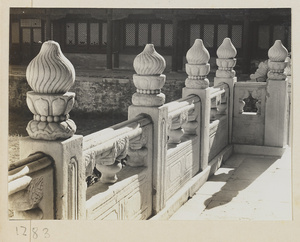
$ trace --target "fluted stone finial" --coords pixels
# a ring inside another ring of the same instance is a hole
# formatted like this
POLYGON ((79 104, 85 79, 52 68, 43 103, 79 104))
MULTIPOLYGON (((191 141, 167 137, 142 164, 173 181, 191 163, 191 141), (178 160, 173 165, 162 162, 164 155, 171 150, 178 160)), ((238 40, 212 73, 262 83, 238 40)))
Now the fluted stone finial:
POLYGON ((288 53, 287 49, 283 46, 281 40, 276 40, 273 46, 269 49, 268 54, 269 59, 273 62, 284 62, 287 57, 288 57, 288 53))
POLYGON ((283 46, 281 40, 276 40, 273 46, 269 49, 268 54, 269 59, 268 62, 268 66, 270 71, 268 73, 268 80, 285 80, 286 78, 286 74, 284 73, 284 69, 285 69, 288 63, 286 60, 287 56, 288 58, 288 53, 287 49, 283 46))
POLYGON ((71 63, 63 54, 58 43, 54 41, 48 41, 44 42, 38 55, 31 61, 27 67, 26 72, 26 76, 28 83, 33 90, 38 93, 55 93, 55 94, 67 92, 74 83, 75 81, 75 69, 71 63))
POLYGON ((76 124, 69 118, 69 114, 75 102, 75 93, 69 92, 68 91, 75 81, 75 71, 73 66, 71 63, 63 54, 58 43, 51 40, 50 41, 44 42, 39 53, 29 64, 26 71, 26 77, 29 84, 33 91, 28 91, 26 101, 30 110, 34 115, 33 119, 28 124, 26 130, 31 138, 36 139, 52 140, 72 137, 76 130, 76 124))
POLYGON ((190 64, 207 64, 210 58, 210 55, 208 51, 205 47, 202 40, 200 39, 196 39, 193 45, 188 51, 186 55, 187 62, 190 64))
POLYGON ((164 58, 158 53, 156 51, 153 44, 147 44, 144 49, 140 54, 135 57, 133 64, 134 69, 138 75, 161 75, 166 67, 166 63, 164 58))
POLYGON ((234 58, 237 54, 237 50, 236 49, 232 43, 230 38, 225 38, 222 43, 217 50, 217 54, 218 58, 226 59, 230 59, 234 58))
POLYGON ((208 73, 209 75, 210 68, 210 64, 208 63, 210 58, 210 55, 208 51, 205 47, 202 40, 200 39, 196 39, 193 45, 188 51, 186 55, 187 62, 186 67, 186 73, 188 74, 188 78, 185 81, 185 86, 188 88, 198 88, 203 89, 209 87, 209 81, 207 78, 208 73))
POLYGON ((166 66, 165 59, 159 54, 156 51, 153 44, 147 44, 144 49, 143 52, 136 56, 133 63, 133 66, 137 74, 133 74, 133 82, 136 88, 137 88, 137 92, 133 94, 132 99, 132 104, 139 106, 162 106, 165 102, 165 94, 161 93, 161 89, 165 83, 166 75, 162 74, 166 66))
POLYGON ((236 60, 235 55, 236 57, 237 53, 236 49, 232 43, 230 38, 225 38, 222 43, 217 50, 217 54, 218 58, 216 59, 216 63, 218 67, 218 69, 216 72, 216 77, 225 78, 231 78, 235 77, 235 72, 233 69, 236 64, 236 60))

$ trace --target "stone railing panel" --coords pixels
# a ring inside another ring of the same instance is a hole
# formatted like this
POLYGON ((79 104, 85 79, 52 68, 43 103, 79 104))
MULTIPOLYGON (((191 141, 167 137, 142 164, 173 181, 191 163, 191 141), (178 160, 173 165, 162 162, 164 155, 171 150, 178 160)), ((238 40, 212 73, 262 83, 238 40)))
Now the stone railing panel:
POLYGON ((132 120, 129 120, 111 127, 94 133, 83 138, 83 154, 86 165, 86 177, 92 175, 95 167, 101 174, 100 181, 104 183, 114 183, 118 180, 116 175, 122 168, 121 160, 129 158, 129 164, 132 166, 147 166, 147 162, 145 158, 147 155, 147 150, 146 146, 148 139, 143 132, 143 126, 149 123, 147 119, 142 117, 138 117, 132 120), (131 158, 129 155, 130 152, 131 158), (134 162, 138 160, 138 162, 134 162))
MULTIPOLYGON (((83 153, 87 162, 93 162, 96 169, 99 169, 101 176, 106 175, 104 179, 87 188, 86 209, 87 219, 116 220, 126 220, 147 219, 152 213, 152 134, 153 130, 151 121, 143 116, 139 116, 135 118, 95 133, 84 137, 84 149, 83 153), (110 168, 117 162, 121 169, 119 170, 110 168), (92 153, 93 160, 90 159, 92 153), (100 166, 97 164, 104 164, 100 166), (124 158, 121 162, 119 161, 124 158)), ((87 164, 91 172, 89 163, 85 163, 87 164)))
POLYGON ((209 136, 209 155, 208 160, 210 161, 226 147, 229 143, 229 108, 230 110, 229 101, 229 87, 226 83, 222 83, 218 85, 210 88, 210 97, 211 107, 210 113, 209 136))
POLYGON ((194 97, 183 98, 176 101, 171 102, 164 105, 166 107, 168 107, 168 119, 167 123, 168 123, 167 127, 168 143, 171 144, 177 144, 181 142, 181 139, 184 134, 197 134, 196 130, 198 126, 197 118, 199 114, 199 110, 196 109, 196 105, 199 101, 198 97, 194 96, 194 97), (187 124, 192 122, 192 124, 187 124))
POLYGON ((265 107, 267 91, 266 90, 267 83, 263 82, 239 82, 235 84, 234 104, 233 131, 233 142, 236 143, 242 144, 263 145, 264 136, 265 120, 265 107), (248 107, 244 106, 247 104, 244 102, 248 102, 248 107))
POLYGON ((54 195, 54 175, 53 162, 51 158, 42 153, 38 153, 27 158, 19 161, 13 164, 9 167, 8 178, 8 201, 11 219, 55 219, 54 195))
POLYGON ((165 104, 164 106, 168 107, 168 122, 167 126, 168 144, 166 165, 165 172, 165 177, 166 181, 165 186, 165 197, 167 201, 169 199, 178 191, 196 174, 200 171, 200 133, 201 111, 200 113, 201 106, 199 97, 195 95, 190 95, 190 96, 165 104))

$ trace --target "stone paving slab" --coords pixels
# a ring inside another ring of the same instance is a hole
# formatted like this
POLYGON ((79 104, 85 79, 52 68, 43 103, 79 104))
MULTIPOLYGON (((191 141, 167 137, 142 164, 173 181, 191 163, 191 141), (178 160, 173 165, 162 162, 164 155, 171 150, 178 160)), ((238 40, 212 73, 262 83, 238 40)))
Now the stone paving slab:
POLYGON ((290 150, 287 150, 281 158, 268 156, 262 156, 235 154, 229 158, 213 176, 196 192, 194 196, 183 205, 169 220, 271 220, 292 220, 291 165, 290 150))

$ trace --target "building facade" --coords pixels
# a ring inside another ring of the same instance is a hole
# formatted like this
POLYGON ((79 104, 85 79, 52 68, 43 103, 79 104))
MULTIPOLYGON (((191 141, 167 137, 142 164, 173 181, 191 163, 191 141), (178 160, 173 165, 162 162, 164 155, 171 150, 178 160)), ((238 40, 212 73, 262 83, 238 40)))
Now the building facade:
POLYGON ((273 44, 279 38, 291 53, 291 9, 99 9, 65 9, 11 8, 10 15, 10 64, 28 64, 38 53, 43 42, 50 39, 57 41, 61 46, 63 52, 76 68, 111 69, 133 69, 132 65, 134 57, 143 50, 146 43, 153 43, 158 52, 164 56, 167 62, 167 71, 177 71, 184 70, 186 52, 197 37, 202 39, 212 58, 215 58, 217 48, 225 37, 230 37, 238 52, 238 64, 235 70, 245 73, 250 73, 251 61, 267 59, 267 51, 273 44))

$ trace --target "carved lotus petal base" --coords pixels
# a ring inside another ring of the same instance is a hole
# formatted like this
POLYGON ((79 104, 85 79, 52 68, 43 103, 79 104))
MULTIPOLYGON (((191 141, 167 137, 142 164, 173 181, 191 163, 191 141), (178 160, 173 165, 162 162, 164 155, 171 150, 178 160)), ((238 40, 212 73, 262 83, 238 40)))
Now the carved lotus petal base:
POLYGON ((216 77, 229 78, 231 78, 235 77, 236 72, 233 70, 217 70, 216 73, 216 77))
POLYGON ((33 114, 47 117, 48 116, 57 117, 62 116, 68 114, 71 110, 75 102, 75 93, 71 92, 68 92, 64 94, 47 94, 37 93, 32 91, 28 91, 30 92, 27 92, 27 96, 26 100, 28 107, 33 114))
POLYGON ((209 87, 209 80, 207 78, 203 79, 193 79, 187 78, 185 81, 185 86, 188 88, 193 88, 204 89, 208 87, 209 87))
POLYGON ((60 122, 47 122, 32 120, 29 122, 26 129, 30 137, 34 139, 51 140, 64 139, 72 137, 76 131, 76 125, 73 120, 69 119, 68 120, 60 122))
POLYGON ((287 66, 288 64, 288 62, 278 62, 270 61, 269 59, 268 64, 269 69, 274 70, 280 70, 282 73, 283 71, 287 66))
POLYGON ((210 64, 204 64, 200 65, 194 64, 188 64, 188 63, 185 65, 186 69, 186 73, 190 76, 207 76, 209 74, 210 70, 210 64))
POLYGON ((140 106, 160 106, 164 104, 165 102, 165 94, 161 93, 153 95, 152 94, 148 95, 149 94, 134 93, 132 97, 132 101, 133 105, 140 106))
POLYGON ((96 164, 96 169, 98 169, 101 173, 100 181, 103 183, 107 184, 111 184, 116 182, 118 179, 116 175, 122 168, 122 164, 121 163, 116 161, 113 165, 104 165, 96 164))
POLYGON ((217 58, 216 61, 216 63, 218 67, 227 68, 233 68, 236 64, 236 60, 237 62, 236 58, 230 59, 225 59, 217 58))
POLYGON ((276 81, 285 80, 287 76, 285 75, 287 74, 275 72, 271 71, 269 71, 267 75, 268 77, 268 79, 276 81))
POLYGON ((135 86, 137 89, 150 90, 155 90, 160 89, 164 86, 166 78, 166 76, 162 74, 160 75, 152 75, 154 76, 146 75, 140 75, 134 74, 133 77, 133 82, 135 86))

